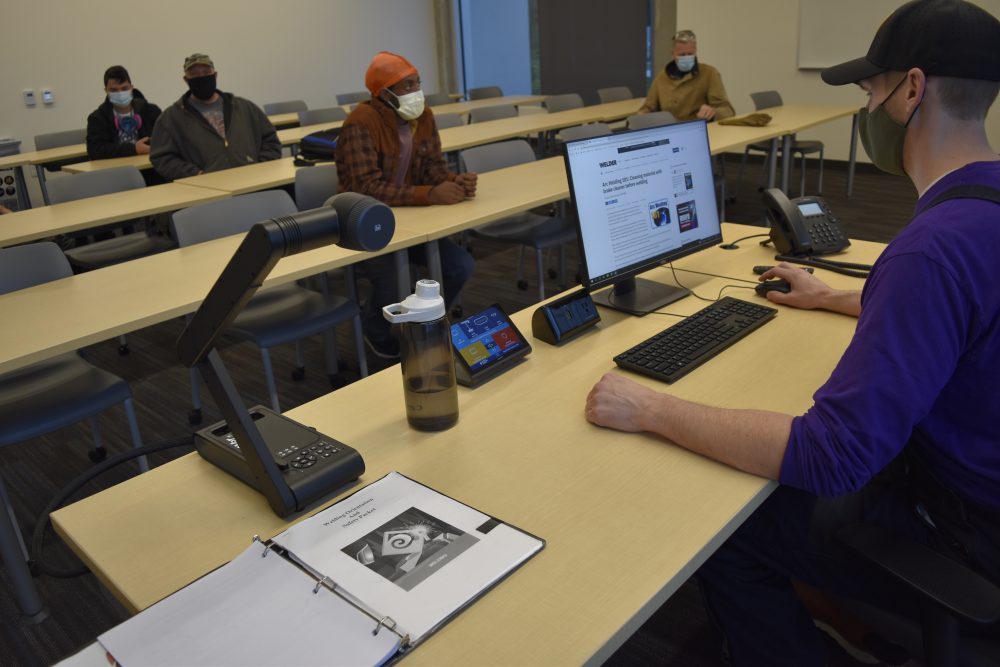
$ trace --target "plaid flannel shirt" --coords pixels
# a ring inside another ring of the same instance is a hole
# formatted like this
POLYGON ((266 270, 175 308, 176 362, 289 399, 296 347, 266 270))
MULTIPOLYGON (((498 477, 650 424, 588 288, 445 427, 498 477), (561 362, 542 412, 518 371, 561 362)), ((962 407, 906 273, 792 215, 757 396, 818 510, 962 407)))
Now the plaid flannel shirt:
POLYGON ((359 104, 344 123, 335 148, 335 156, 341 192, 351 191, 371 196, 389 205, 429 205, 429 190, 445 181, 454 181, 457 175, 448 170, 442 152, 440 139, 432 113, 428 108, 411 126, 413 135, 412 156, 401 187, 394 185, 392 179, 400 153, 398 129, 398 116, 394 110, 378 98, 359 104))

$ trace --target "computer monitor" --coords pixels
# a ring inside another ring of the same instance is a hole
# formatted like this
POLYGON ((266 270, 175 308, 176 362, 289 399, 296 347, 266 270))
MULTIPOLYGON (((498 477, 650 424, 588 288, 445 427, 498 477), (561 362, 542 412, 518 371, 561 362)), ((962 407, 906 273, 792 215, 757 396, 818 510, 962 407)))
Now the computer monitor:
POLYGON ((698 120, 566 142, 564 153, 572 201, 575 208, 583 271, 582 284, 599 304, 636 314, 645 314, 689 294, 685 288, 636 278, 637 274, 722 242, 721 228, 717 206, 706 122, 698 120))

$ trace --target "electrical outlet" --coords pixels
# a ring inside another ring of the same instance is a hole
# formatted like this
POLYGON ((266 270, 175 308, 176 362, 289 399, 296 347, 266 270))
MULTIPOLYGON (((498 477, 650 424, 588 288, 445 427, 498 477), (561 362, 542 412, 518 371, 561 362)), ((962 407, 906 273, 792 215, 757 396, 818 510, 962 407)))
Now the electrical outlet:
POLYGON ((42 90, 42 100, 45 105, 50 105, 54 103, 54 96, 53 92, 50 88, 46 88, 42 90))
POLYGON ((36 102, 35 91, 32 89, 23 89, 23 99, 26 107, 32 107, 36 106, 36 102))

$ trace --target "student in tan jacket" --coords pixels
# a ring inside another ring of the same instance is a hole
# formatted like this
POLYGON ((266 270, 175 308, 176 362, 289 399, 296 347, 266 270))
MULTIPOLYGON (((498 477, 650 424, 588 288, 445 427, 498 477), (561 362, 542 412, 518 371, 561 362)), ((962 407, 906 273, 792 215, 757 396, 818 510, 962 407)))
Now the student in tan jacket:
POLYGON ((655 78, 639 113, 647 113, 657 111, 669 111, 679 120, 704 119, 709 121, 734 116, 735 112, 727 96, 718 70, 710 65, 698 62, 696 36, 691 30, 682 30, 673 37, 673 58, 655 78))

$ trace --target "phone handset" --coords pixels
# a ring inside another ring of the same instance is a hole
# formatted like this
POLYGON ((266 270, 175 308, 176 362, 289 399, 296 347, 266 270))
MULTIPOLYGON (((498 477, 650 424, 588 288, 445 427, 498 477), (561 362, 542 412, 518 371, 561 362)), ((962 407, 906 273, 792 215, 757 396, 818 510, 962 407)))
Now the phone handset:
POLYGON ((763 198, 767 217, 771 228, 770 235, 776 249, 783 254, 812 254, 812 240, 801 213, 781 190, 777 188, 771 188, 764 191, 763 198))

